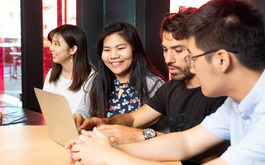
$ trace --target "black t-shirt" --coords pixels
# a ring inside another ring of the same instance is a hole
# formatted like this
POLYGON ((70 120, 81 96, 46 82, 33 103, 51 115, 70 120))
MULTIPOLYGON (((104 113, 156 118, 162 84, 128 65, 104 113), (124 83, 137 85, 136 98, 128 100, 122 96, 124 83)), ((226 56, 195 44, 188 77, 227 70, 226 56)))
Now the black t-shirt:
POLYGON ((186 87, 185 81, 171 80, 160 87, 155 94, 147 103, 147 104, 155 110, 167 116, 168 122, 169 127, 171 132, 183 131, 193 127, 194 126, 200 124, 205 117, 210 114, 216 111, 216 109, 222 105, 226 98, 226 97, 209 98, 203 95, 200 87, 196 88, 188 89, 186 87))

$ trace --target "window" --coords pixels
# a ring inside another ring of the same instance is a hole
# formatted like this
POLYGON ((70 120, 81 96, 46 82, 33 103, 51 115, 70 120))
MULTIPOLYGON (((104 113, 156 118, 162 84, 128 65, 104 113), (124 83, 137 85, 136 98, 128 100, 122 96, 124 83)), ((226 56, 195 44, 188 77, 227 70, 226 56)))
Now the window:
POLYGON ((47 38, 48 33, 53 29, 63 24, 71 24, 76 25, 76 0, 43 0, 43 34, 44 58, 43 70, 44 72, 44 80, 46 76, 52 65, 52 63, 51 54, 49 49, 50 43, 47 38))
POLYGON ((0 23, 0 108, 5 107, 22 107, 22 104, 20 100, 21 90, 21 35, 21 31, 20 0, 7 0, 3 1, 0 1, 0 18, 1 16, 0 23))

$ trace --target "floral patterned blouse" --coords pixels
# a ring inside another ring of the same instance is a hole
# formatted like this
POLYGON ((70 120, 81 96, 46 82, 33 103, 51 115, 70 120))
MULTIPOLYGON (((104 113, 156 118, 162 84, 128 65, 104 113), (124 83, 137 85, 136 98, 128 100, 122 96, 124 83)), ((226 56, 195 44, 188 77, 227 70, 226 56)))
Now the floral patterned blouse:
POLYGON ((115 90, 111 93, 110 99, 108 103, 109 107, 106 111, 107 111, 107 117, 110 117, 118 114, 122 114, 129 113, 136 110, 140 107, 140 102, 138 90, 137 92, 134 87, 132 87, 130 82, 123 83, 119 83, 119 82, 116 77, 114 80, 114 86, 115 90), (123 91, 121 95, 120 98, 118 96, 120 88, 123 91))

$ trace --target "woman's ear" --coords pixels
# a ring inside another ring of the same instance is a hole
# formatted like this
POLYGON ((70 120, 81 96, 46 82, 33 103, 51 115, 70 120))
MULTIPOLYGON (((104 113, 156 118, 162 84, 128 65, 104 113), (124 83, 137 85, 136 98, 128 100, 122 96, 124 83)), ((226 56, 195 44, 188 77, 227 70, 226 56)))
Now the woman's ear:
POLYGON ((78 47, 75 45, 71 48, 70 49, 70 54, 73 55, 77 52, 78 47))
POLYGON ((228 53, 228 51, 224 49, 221 49, 217 51, 217 55, 218 65, 220 69, 220 71, 224 73, 228 71, 232 64, 231 61, 232 63, 231 59, 231 55, 229 51, 228 53))

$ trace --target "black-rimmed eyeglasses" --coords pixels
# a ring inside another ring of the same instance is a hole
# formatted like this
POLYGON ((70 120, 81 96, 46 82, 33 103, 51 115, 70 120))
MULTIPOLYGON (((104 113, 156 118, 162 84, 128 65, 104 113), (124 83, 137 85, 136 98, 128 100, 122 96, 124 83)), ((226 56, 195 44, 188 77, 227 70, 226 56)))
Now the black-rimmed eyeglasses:
MULTIPOLYGON (((185 62, 190 66, 191 66, 195 59, 199 57, 208 55, 217 51, 221 49, 216 49, 218 50, 214 50, 203 53, 198 55, 192 56, 189 55, 185 57, 185 62)), ((232 53, 238 53, 235 51, 228 51, 232 53)))

